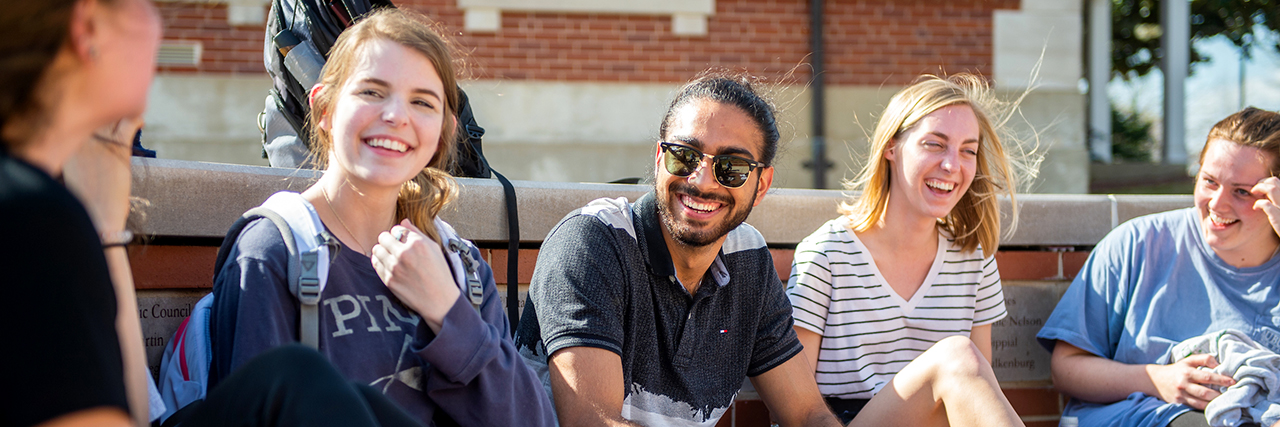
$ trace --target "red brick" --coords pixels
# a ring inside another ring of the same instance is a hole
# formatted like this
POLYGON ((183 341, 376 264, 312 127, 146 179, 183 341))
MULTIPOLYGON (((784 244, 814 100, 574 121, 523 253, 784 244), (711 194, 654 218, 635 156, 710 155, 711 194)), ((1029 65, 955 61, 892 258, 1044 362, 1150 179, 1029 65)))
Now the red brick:
MULTIPOLYGON (((794 64, 802 63, 809 50, 807 5, 801 2, 781 2, 774 0, 724 0, 716 2, 718 11, 708 17, 709 35, 688 37, 671 35, 670 16, 602 14, 502 12, 503 28, 495 34, 476 34, 463 31, 462 12, 452 0, 401 0, 399 6, 427 14, 467 52, 482 76, 513 79, 557 79, 607 81, 683 81, 713 64, 746 70, 777 81, 806 81, 808 73, 788 74, 794 64), (540 62, 557 57, 578 73, 556 73, 549 66, 525 64, 525 59, 540 62), (586 42, 570 49, 554 42, 586 42), (578 48, 592 54, 572 54, 578 48), (643 56, 619 55, 630 52, 643 56)), ((932 0, 853 0, 826 4, 827 80, 828 84, 906 84, 922 71, 952 70, 990 71, 992 58, 992 13, 998 9, 1017 9, 1017 0, 969 1, 943 4, 932 0), (868 55, 866 49, 876 49, 877 57, 868 55)), ((261 25, 231 27, 226 23, 226 5, 161 2, 159 6, 167 39, 217 41, 209 50, 244 51, 243 55, 217 56, 197 67, 164 67, 164 71, 225 73, 248 72, 260 68, 261 25)))
MULTIPOLYGON (((518 283, 527 284, 531 282, 532 274, 536 262, 538 251, 531 249, 524 249, 519 251, 518 274, 518 283)), ((502 284, 507 283, 507 251, 495 249, 490 251, 488 262, 493 270, 495 282, 502 284)))
POLYGON ((146 289, 211 288, 218 247, 187 246, 137 245, 128 248, 130 267, 133 275, 135 289, 146 289))
POLYGON ((1074 278, 1082 268, 1088 257, 1089 252, 1077 251, 1063 253, 1063 275, 1068 278, 1074 278))
POLYGON ((776 270, 781 281, 785 283, 789 277, 794 256, 794 251, 789 249, 770 249, 771 256, 776 270))
POLYGON ((733 427, 733 415, 734 407, 730 405, 730 407, 721 418, 717 421, 716 427, 733 427))
POLYGON ((740 400, 734 403, 734 423, 735 427, 767 427, 771 424, 768 409, 762 400, 740 400))
POLYGON ((1052 388, 1047 387, 1043 388, 1003 389, 1004 394, 1016 412, 1021 416, 1056 416, 1061 414, 1059 403, 1060 394, 1052 388))
POLYGON ((1055 252, 1035 251, 999 251, 996 255, 996 260, 1000 274, 1001 280, 1038 280, 1057 277, 1059 253, 1055 252))

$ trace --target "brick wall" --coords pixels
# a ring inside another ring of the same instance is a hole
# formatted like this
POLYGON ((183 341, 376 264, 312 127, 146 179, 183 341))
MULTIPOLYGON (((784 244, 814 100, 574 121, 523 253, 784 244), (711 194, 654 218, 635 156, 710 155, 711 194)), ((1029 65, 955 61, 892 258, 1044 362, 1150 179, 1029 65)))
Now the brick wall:
MULTIPOLYGON (((140 297, 156 291, 186 289, 208 292, 212 285, 212 274, 217 248, 190 246, 141 245, 129 247, 129 256, 136 288, 142 291, 140 297)), ((1089 252, 1002 251, 996 254, 1002 280, 1007 288, 1021 281, 1043 282, 1048 281, 1063 282, 1077 275, 1089 252)), ((1013 407, 1028 427, 1054 427, 1065 403, 1064 397, 1045 381, 1004 384, 1001 388, 1013 407)), ((718 423, 718 427, 764 427, 769 425, 768 411, 762 400, 744 399, 736 401, 718 423)), ((493 271, 501 295, 505 295, 506 271, 507 251, 486 249, 480 252, 491 265, 500 266, 493 271)), ((522 250, 519 254, 518 279, 523 294, 531 280, 538 250, 522 250)), ((781 280, 787 280, 794 251, 787 249, 771 249, 773 260, 781 280)), ((171 336, 170 332, 160 336, 161 341, 171 336)))
MULTIPOLYGON (((462 11, 456 7, 456 0, 401 0, 396 3, 431 16, 449 29, 461 47, 468 51, 473 77, 523 80, 631 82, 680 82, 711 66, 741 68, 777 81, 805 82, 811 75, 804 63, 809 50, 808 2, 803 0, 717 0, 715 13, 708 18, 708 35, 684 38, 672 34, 670 16, 503 12, 501 30, 492 35, 462 32, 462 11)), ((1020 0, 842 0, 826 2, 825 36, 829 85, 898 85, 907 83, 920 73, 972 71, 990 75, 992 71, 992 14, 995 9, 1017 9, 1020 0)), ((204 44, 203 62, 197 67, 162 67, 162 71, 210 73, 262 73, 263 26, 228 26, 225 4, 165 2, 158 4, 165 22, 165 40, 201 40, 204 44)))
POLYGON ((165 42, 177 40, 200 41, 203 49, 202 60, 198 67, 179 67, 163 66, 159 68, 161 72, 243 74, 265 74, 263 59, 264 26, 230 26, 227 20, 227 6, 223 4, 176 2, 160 2, 156 4, 164 23, 163 38, 165 42))

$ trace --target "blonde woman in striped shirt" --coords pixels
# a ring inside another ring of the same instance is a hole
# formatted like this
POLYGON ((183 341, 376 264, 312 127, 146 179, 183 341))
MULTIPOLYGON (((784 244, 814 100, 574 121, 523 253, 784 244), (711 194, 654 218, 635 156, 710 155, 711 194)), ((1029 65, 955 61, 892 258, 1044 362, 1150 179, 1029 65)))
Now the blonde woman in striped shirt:
MULTIPOLYGON (((875 129, 870 159, 857 180, 845 185, 862 193, 839 207, 840 217, 829 221, 798 245, 788 286, 797 332, 821 391, 835 413, 847 422, 860 412, 874 412, 880 401, 920 399, 920 405, 945 405, 948 419, 922 420, 914 425, 961 425, 970 414, 975 420, 1018 419, 999 389, 991 367, 991 325, 1006 315, 994 254, 1000 237, 999 194, 1013 198, 1018 179, 1015 166, 1001 141, 992 115, 1011 107, 997 102, 983 78, 963 73, 949 78, 926 76, 894 96, 875 129)), ((1016 225, 1016 203, 1012 218, 1016 225)))

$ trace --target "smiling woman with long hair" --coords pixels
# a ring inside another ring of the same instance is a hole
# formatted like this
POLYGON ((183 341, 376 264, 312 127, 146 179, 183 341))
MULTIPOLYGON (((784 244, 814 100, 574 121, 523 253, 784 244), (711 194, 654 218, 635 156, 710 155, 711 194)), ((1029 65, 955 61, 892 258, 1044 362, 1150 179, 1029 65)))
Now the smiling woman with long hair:
MULTIPOLYGON (((795 327, 822 393, 835 412, 847 422, 866 405, 873 413, 877 400, 872 398, 887 389, 895 391, 915 381, 923 365, 964 366, 956 372, 975 372, 977 386, 967 392, 971 396, 986 397, 985 407, 946 402, 948 417, 919 421, 928 424, 962 424, 953 416, 971 410, 1018 419, 1001 394, 991 369, 991 325, 1006 315, 994 254, 1000 237, 999 194, 1013 199, 1019 180, 1018 169, 998 131, 999 121, 991 116, 1000 105, 980 76, 962 74, 944 78, 925 76, 895 95, 881 116, 873 136, 870 156, 859 178, 846 187, 861 193, 838 208, 841 216, 828 222, 798 244, 788 285, 796 321, 795 327)), ((1016 199, 1011 220, 1016 224, 1016 199)))
MULTIPOLYGON (((313 145, 323 176, 302 194, 298 202, 317 214, 326 229, 340 241, 341 248, 330 264, 327 283, 321 293, 319 350, 348 378, 383 393, 420 422, 471 425, 553 425, 552 407, 541 384, 516 353, 490 269, 475 246, 462 239, 437 215, 459 194, 456 182, 446 173, 455 150, 459 94, 449 45, 420 14, 394 9, 380 9, 363 18, 338 38, 318 83, 310 92, 313 145), (471 293, 473 279, 482 294, 471 293)), ((259 353, 298 340, 299 304, 289 291, 284 274, 288 253, 281 235, 269 221, 260 220, 245 227, 214 286, 216 298, 211 320, 214 352, 211 385, 259 353)))

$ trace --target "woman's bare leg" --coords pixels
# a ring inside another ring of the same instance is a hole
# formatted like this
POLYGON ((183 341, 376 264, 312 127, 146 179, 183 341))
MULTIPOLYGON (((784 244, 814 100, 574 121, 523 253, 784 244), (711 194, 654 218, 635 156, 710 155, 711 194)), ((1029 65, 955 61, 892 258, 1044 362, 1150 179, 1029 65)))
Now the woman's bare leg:
POLYGON ((965 337, 953 336, 940 341, 905 367, 874 397, 849 425, 858 426, 1024 426, 1001 391, 991 367, 973 343, 965 337))

